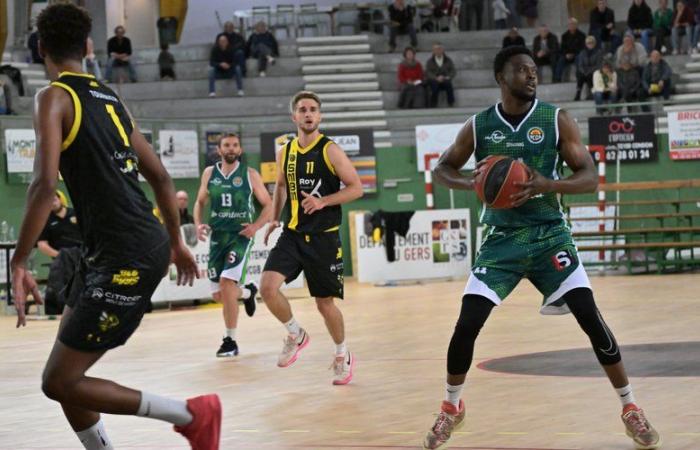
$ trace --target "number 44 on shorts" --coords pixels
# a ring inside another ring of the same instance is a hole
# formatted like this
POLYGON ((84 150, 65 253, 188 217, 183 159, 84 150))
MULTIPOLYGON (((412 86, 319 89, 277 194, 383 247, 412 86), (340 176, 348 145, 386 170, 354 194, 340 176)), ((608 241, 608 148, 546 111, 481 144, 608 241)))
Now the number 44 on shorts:
POLYGON ((551 258, 554 268, 558 271, 563 271, 568 267, 574 264, 575 260, 575 256, 568 250, 558 251, 554 256, 553 254, 551 258))

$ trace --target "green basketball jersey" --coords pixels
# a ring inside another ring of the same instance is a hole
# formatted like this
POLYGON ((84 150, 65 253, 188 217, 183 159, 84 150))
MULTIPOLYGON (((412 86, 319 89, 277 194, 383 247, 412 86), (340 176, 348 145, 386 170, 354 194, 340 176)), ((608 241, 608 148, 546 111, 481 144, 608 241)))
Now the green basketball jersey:
POLYGON ((211 201, 211 211, 209 224, 213 231, 223 231, 236 232, 242 229, 242 223, 251 223, 254 212, 252 197, 253 190, 249 178, 247 165, 239 160, 239 164, 229 175, 223 175, 221 168, 221 162, 216 163, 208 183, 208 189, 211 201))
MULTIPOLYGON (((517 127, 513 127, 500 113, 496 104, 474 116, 475 155, 477 162, 490 155, 504 155, 520 161, 549 179, 558 179, 561 167, 558 149, 559 132, 557 123, 559 108, 536 100, 530 110, 517 127)), ((480 221, 485 224, 503 227, 520 227, 560 220, 563 216, 557 193, 548 193, 535 196, 519 207, 510 209, 494 209, 483 205, 480 221)))

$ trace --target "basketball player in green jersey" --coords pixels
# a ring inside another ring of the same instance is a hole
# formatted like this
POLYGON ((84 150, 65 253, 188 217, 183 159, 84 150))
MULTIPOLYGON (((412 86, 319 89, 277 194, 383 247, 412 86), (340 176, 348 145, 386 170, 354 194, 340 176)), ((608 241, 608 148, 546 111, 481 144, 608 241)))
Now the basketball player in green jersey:
POLYGON ((239 135, 228 133, 220 138, 217 148, 221 161, 205 169, 202 176, 201 183, 194 207, 194 219, 199 240, 205 240, 205 235, 211 231, 208 270, 213 296, 216 301, 223 303, 223 314, 226 331, 222 343, 216 354, 218 357, 235 356, 239 353, 236 337, 239 308, 238 299, 243 297, 247 315, 252 316, 255 311, 255 295, 258 289, 253 283, 245 284, 248 255, 253 243, 255 232, 268 222, 272 211, 272 202, 259 173, 245 164, 241 158, 242 150, 239 135), (212 202, 209 225, 202 223, 203 209, 210 197, 212 202), (255 210, 253 203, 253 194, 263 208, 257 220, 252 221, 255 210))
POLYGON ((37 93, 34 108, 34 124, 37 140, 33 180, 28 190, 27 205, 16 250, 11 263, 15 303, 18 314, 18 326, 25 325, 24 306, 28 292, 39 298, 36 284, 26 267, 27 259, 49 215, 60 170, 73 203, 84 244, 82 259, 74 277, 67 287, 66 303, 56 339, 43 372, 42 389, 46 396, 60 403, 66 418, 87 450, 113 449, 101 419, 100 413, 143 416, 170 422, 190 441, 192 448, 198 450, 215 450, 219 448, 221 406, 217 395, 202 396, 183 402, 124 387, 109 380, 86 376, 86 372, 109 350, 124 344, 139 325, 153 292, 166 273, 171 259, 177 267, 178 283, 191 283, 197 275, 196 264, 180 236, 178 211, 172 181, 116 94, 89 74, 81 73, 81 62, 86 52, 91 19, 85 10, 71 4, 60 3, 47 6, 38 16, 39 50, 44 58, 51 84, 37 93), (165 224, 165 229, 153 214, 153 208, 141 189, 138 178, 139 171, 152 187, 165 224))
POLYGON ((273 216, 265 237, 266 245, 270 233, 280 225, 278 221, 285 205, 288 213, 284 221, 284 230, 268 257, 261 279, 261 294, 270 311, 285 325, 288 335, 278 359, 278 367, 288 367, 296 360, 301 350, 309 344, 309 336, 292 315, 290 304, 280 290, 282 284, 293 280, 303 271, 311 294, 314 298, 335 345, 333 385, 343 385, 351 382, 355 360, 354 355, 346 349, 343 317, 333 298, 343 298, 343 264, 339 229, 342 218, 341 205, 362 197, 362 184, 356 170, 343 150, 319 131, 321 101, 315 93, 302 90, 291 99, 290 106, 293 121, 297 127, 297 137, 286 144, 277 155, 277 178, 273 199, 273 216))
POLYGON ((616 391, 623 406, 622 419, 627 433, 639 449, 656 449, 660 444, 659 436, 635 402, 615 338, 596 307, 588 278, 578 257, 577 251, 559 204, 558 195, 594 192, 597 185, 597 174, 591 157, 582 143, 576 123, 569 114, 536 98, 537 68, 529 50, 524 47, 509 47, 499 52, 494 63, 495 77, 501 89, 501 102, 477 114, 467 121, 453 143, 441 157, 435 171, 437 181, 454 189, 473 190, 473 178, 461 174, 460 170, 473 153, 480 164, 491 155, 505 155, 523 161, 529 168, 530 180, 522 184, 523 190, 512 196, 516 207, 506 210, 484 207, 481 220, 489 229, 479 252, 464 292, 461 311, 448 349, 446 396, 437 419, 424 440, 424 449, 444 449, 452 432, 463 424, 465 409, 461 396, 467 371, 471 365, 475 340, 492 309, 503 301, 524 276, 544 295, 542 314, 560 314, 571 312, 592 343, 594 352, 616 391), (558 176, 562 159, 574 173, 563 179, 558 176))

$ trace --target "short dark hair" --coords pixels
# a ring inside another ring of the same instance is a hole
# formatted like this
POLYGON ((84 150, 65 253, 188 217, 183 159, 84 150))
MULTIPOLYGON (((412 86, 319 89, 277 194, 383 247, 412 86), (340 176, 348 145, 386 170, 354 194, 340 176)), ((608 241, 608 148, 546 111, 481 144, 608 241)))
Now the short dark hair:
POLYGON ((309 99, 313 100, 318 104, 320 109, 321 105, 321 101, 319 97, 315 92, 306 90, 302 90, 295 94, 290 102, 290 111, 293 115, 296 109, 297 103, 303 99, 309 99))
POLYGON ((229 132, 221 135, 217 143, 217 147, 221 147, 223 140, 230 138, 237 138, 239 141, 239 145, 240 143, 240 137, 237 133, 229 132))
POLYGON ((58 3, 46 7, 39 15, 37 19, 37 26, 42 49, 55 63, 60 63, 67 59, 81 60, 84 55, 87 38, 91 30, 92 21, 87 11, 83 8, 67 3, 58 3))
POLYGON ((498 77, 496 76, 504 70, 505 64, 509 61, 511 57, 522 54, 529 56, 534 59, 531 51, 527 47, 521 46, 509 46, 502 49, 496 56, 494 60, 494 77, 498 77))
POLYGON ((415 48, 411 46, 407 46, 404 50, 403 53, 403 57, 406 58, 406 55, 408 51, 410 51, 414 53, 414 55, 416 54, 416 50, 415 48))

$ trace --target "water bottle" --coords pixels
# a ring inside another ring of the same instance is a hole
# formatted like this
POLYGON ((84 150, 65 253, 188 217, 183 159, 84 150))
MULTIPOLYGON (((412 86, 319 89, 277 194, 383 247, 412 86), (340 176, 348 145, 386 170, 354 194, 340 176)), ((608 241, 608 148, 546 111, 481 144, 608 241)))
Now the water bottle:
POLYGON ((8 236, 8 240, 11 242, 15 242, 15 236, 16 238, 15 230, 14 226, 10 226, 9 229, 8 236))
POLYGON ((8 240, 8 236, 9 226, 7 222, 8 221, 2 221, 2 223, 0 223, 0 242, 5 242, 8 240))

